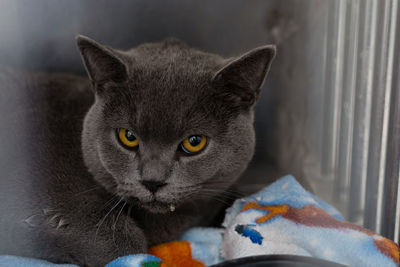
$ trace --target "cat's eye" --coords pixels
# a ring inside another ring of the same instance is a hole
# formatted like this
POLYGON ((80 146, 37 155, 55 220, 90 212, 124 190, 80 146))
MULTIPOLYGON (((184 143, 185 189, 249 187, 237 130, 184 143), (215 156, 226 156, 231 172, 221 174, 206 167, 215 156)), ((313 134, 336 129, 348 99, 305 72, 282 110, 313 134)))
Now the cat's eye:
POLYGON ((118 128, 117 131, 117 135, 120 142, 125 146, 129 148, 133 148, 138 146, 139 145, 139 141, 132 131, 124 128, 118 128))
POLYGON ((202 135, 192 135, 188 137, 182 142, 181 141, 180 147, 184 152, 191 155, 199 152, 203 150, 207 142, 207 140, 206 136, 202 135))

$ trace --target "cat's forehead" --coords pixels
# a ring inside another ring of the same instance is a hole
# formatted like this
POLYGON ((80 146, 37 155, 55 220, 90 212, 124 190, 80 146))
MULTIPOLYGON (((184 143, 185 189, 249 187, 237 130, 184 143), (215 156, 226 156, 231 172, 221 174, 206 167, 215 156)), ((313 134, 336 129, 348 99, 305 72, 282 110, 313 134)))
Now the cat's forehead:
POLYGON ((158 137, 165 140, 175 137, 178 138, 188 130, 209 125, 204 123, 204 116, 209 120, 214 120, 207 112, 206 106, 210 104, 213 94, 212 88, 208 87, 206 79, 188 80, 184 77, 172 77, 164 78, 150 75, 150 79, 133 88, 131 92, 131 102, 135 107, 135 113, 131 113, 132 119, 143 135, 153 138, 158 137))
POLYGON ((210 84, 211 79, 221 64, 221 58, 189 48, 178 43, 170 45, 154 44, 143 46, 132 52, 133 57, 128 88, 124 95, 129 99, 124 108, 135 112, 126 112, 139 132, 145 137, 167 140, 180 137, 187 132, 210 128, 216 121, 212 114, 208 114, 215 90, 210 84))
POLYGON ((143 44, 126 52, 126 54, 130 59, 131 64, 130 69, 135 70, 135 69, 154 70, 185 70, 189 72, 200 71, 200 72, 215 71, 223 64, 224 60, 221 56, 214 54, 201 51, 195 48, 190 47, 179 40, 171 38, 162 42, 156 43, 151 43, 143 44))
POLYGON ((168 103, 176 108, 192 102, 198 102, 198 97, 206 97, 213 93, 213 88, 209 85, 212 78, 225 62, 223 58, 217 55, 203 52, 188 46, 184 43, 176 39, 168 39, 163 42, 145 44, 129 51, 130 60, 129 73, 129 85, 131 93, 135 95, 135 99, 144 104, 148 103, 155 108, 161 105, 164 111, 164 104, 168 103))
POLYGON ((130 77, 128 82, 129 92, 135 104, 143 109, 152 109, 155 113, 157 110, 163 112, 169 109, 174 113, 180 114, 184 110, 200 101, 201 98, 211 97, 215 89, 211 87, 210 82, 217 69, 219 64, 215 58, 204 53, 196 54, 196 50, 175 45, 171 46, 150 45, 145 49, 141 48, 144 52, 135 55, 134 61, 130 68, 130 77))

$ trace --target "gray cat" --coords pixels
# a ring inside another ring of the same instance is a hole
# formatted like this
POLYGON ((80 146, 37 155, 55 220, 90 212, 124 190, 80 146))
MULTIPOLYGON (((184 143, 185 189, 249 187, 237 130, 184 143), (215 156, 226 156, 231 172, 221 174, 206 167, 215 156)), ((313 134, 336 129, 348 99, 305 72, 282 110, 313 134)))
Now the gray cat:
MULTIPOLYGON (((144 44, 127 51, 119 51, 100 44, 86 37, 78 36, 77 41, 89 78, 63 74, 30 74, 2 69, 0 76, 3 91, 25 91, 0 101, 2 105, 13 105, 24 110, 17 114, 4 111, 6 123, 2 125, 2 138, 19 145, 9 149, 8 160, 14 170, 0 179, 0 254, 11 254, 41 258, 60 263, 73 263, 83 266, 103 266, 118 256, 145 252, 149 246, 175 239, 190 226, 210 224, 222 207, 227 190, 246 168, 253 155, 255 143, 253 124, 253 110, 263 82, 275 54, 275 46, 259 47, 239 57, 227 59, 191 48, 174 38, 160 43, 144 44), (22 117, 27 125, 23 130, 18 130, 22 117)), ((0 168, 11 167, 3 161, 0 168)))

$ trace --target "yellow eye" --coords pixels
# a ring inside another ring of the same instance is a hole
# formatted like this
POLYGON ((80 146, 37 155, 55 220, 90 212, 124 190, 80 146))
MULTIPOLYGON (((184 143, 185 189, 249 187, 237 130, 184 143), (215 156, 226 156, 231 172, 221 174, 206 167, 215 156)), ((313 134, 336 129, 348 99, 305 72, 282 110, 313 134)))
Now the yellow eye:
POLYGON ((187 137, 180 145, 182 150, 186 153, 189 154, 193 154, 199 152, 204 149, 205 146, 207 142, 206 137, 202 135, 194 135, 187 137))
POLYGON ((127 129, 123 128, 119 128, 118 130, 117 128, 117 134, 120 141, 123 145, 129 148, 133 148, 139 145, 139 142, 135 135, 134 136, 133 132, 127 129))

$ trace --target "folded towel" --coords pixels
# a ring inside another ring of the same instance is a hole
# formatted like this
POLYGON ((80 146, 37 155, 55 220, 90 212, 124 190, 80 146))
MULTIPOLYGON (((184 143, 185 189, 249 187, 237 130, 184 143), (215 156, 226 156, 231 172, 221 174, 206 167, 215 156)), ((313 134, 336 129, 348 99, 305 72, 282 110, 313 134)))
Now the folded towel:
MULTIPOLYGON (((285 176, 256 194, 235 201, 232 207, 227 209, 222 228, 192 228, 182 236, 180 241, 170 242, 150 248, 149 254, 142 254, 130 255, 118 258, 107 265, 107 267, 201 267, 211 265, 226 260, 255 255, 288 254, 314 257, 356 267, 381 266, 394 267, 399 265, 399 247, 392 241, 354 224, 344 221, 343 217, 336 209, 314 195, 304 190, 298 182, 291 176, 285 176)), ((0 256, 0 266, 63 267, 75 267, 75 265, 57 265, 38 260, 11 256, 0 256)))

